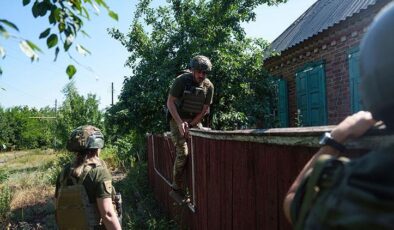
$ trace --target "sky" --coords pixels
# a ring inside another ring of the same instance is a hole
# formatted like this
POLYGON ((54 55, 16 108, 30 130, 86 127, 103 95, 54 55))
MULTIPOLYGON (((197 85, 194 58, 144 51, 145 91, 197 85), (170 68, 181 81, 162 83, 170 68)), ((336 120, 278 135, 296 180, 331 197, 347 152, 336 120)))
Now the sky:
MULTIPOLYGON (((0 0, 0 6, 1 12, 0 19, 7 19, 18 26, 20 32, 12 32, 16 37, 29 39, 39 46, 43 51, 39 56, 39 62, 31 62, 19 48, 20 39, 5 39, 0 36, 0 44, 6 51, 6 57, 0 60, 0 65, 4 73, 0 77, 0 107, 7 108, 17 106, 26 106, 40 108, 48 106, 54 107, 56 100, 59 107, 64 100, 64 95, 61 90, 70 82, 65 72, 66 67, 70 64, 75 64, 77 71, 73 78, 79 93, 85 97, 90 93, 96 95, 100 103, 100 109, 104 109, 110 106, 112 101, 111 85, 114 84, 114 103, 116 103, 122 88, 124 77, 132 75, 132 70, 124 65, 128 56, 127 50, 116 40, 110 37, 106 28, 116 28, 124 33, 128 32, 135 9, 136 1, 125 0, 107 1, 111 9, 119 15, 120 20, 116 21, 109 17, 104 9, 100 11, 98 16, 93 15, 92 19, 84 23, 84 30, 89 34, 90 38, 79 34, 75 42, 82 45, 90 51, 91 55, 83 56, 73 50, 72 55, 80 64, 76 64, 64 53, 60 53, 56 62, 54 62, 54 49, 47 49, 45 39, 38 39, 39 34, 48 27, 47 18, 33 18, 30 7, 22 7, 22 0, 0 0)), ((265 5, 259 6, 255 11, 257 15, 256 21, 244 25, 247 36, 255 38, 263 38, 271 42, 277 37, 317 0, 288 0, 287 3, 269 7, 265 5)), ((160 0, 156 0, 154 4, 160 4, 160 0)))

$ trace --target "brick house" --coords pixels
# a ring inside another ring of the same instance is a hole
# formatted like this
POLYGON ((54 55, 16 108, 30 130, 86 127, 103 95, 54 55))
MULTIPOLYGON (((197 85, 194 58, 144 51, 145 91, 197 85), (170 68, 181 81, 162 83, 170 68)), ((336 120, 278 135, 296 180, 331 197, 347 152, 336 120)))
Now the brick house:
POLYGON ((362 108, 358 93, 359 75, 358 62, 360 41, 368 26, 381 8, 391 1, 387 0, 318 0, 278 37, 271 43, 271 49, 279 53, 264 60, 264 66, 273 78, 278 79, 277 95, 277 102, 275 115, 281 127, 296 126, 301 124, 305 126, 334 125, 352 113, 358 111, 362 108))

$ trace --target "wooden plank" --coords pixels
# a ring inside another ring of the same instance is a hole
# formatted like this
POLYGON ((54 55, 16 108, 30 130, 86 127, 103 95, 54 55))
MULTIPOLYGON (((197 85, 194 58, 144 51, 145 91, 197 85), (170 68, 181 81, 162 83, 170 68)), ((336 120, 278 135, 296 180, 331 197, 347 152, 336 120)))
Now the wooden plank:
POLYGON ((250 143, 232 142, 233 148, 234 149, 233 156, 233 217, 237 216, 233 220, 233 229, 256 229, 255 222, 255 187, 256 179, 254 171, 254 154, 252 148, 250 147, 250 143))
POLYGON ((280 175, 277 169, 277 155, 278 147, 274 146, 259 144, 255 144, 257 149, 260 150, 256 153, 254 166, 255 168, 257 181, 256 186, 256 229, 278 229, 278 224, 277 220, 278 216, 278 194, 276 190, 277 186, 277 179, 278 175, 280 175))
POLYGON ((305 164, 311 156, 311 152, 309 148, 305 147, 286 147, 282 146, 279 150, 277 154, 278 158, 277 161, 278 165, 278 169, 280 172, 281 177, 278 180, 278 207, 280 208, 278 212, 279 228, 277 229, 292 229, 290 223, 286 219, 283 212, 283 202, 285 195, 290 187, 292 183, 305 164))
POLYGON ((233 189, 233 147, 230 141, 219 141, 220 161, 219 163, 221 168, 220 169, 222 173, 222 181, 220 191, 220 206, 222 209, 220 215, 221 224, 220 229, 226 230, 229 229, 234 229, 232 224, 233 220, 233 189))
POLYGON ((206 145, 208 150, 207 155, 207 185, 206 189, 208 190, 207 195, 207 220, 210 229, 220 229, 221 222, 220 218, 220 214, 223 210, 220 204, 220 188, 222 185, 222 174, 220 171, 220 163, 219 159, 221 150, 218 149, 219 142, 215 141, 214 142, 210 141, 209 145, 206 145))
POLYGON ((197 137, 193 137, 195 142, 195 146, 196 180, 196 214, 195 212, 196 218, 196 224, 197 224, 196 228, 200 230, 208 229, 207 214, 207 177, 206 173, 207 163, 207 149, 206 147, 208 140, 201 138, 197 137))

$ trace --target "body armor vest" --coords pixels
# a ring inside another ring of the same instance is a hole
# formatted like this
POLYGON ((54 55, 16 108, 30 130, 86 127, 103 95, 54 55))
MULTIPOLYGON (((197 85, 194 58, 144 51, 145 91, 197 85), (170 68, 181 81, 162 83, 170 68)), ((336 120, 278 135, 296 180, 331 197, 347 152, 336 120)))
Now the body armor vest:
POLYGON ((80 177, 77 179, 71 176, 71 169, 69 175, 65 175, 63 170, 61 177, 61 184, 58 196, 56 200, 56 214, 57 222, 59 229, 93 229, 97 228, 100 224, 101 219, 99 213, 98 209, 97 204, 89 202, 89 198, 83 185, 84 180, 92 168, 90 165, 86 165, 80 177), (73 184, 71 185, 67 185, 67 180, 71 180, 73 184))
POLYGON ((190 76, 186 82, 186 84, 181 100, 181 107, 180 105, 181 112, 192 113, 196 114, 201 112, 203 108, 207 93, 207 88, 204 83, 203 83, 202 87, 194 86, 192 85, 193 81, 193 77, 191 74, 190 76))

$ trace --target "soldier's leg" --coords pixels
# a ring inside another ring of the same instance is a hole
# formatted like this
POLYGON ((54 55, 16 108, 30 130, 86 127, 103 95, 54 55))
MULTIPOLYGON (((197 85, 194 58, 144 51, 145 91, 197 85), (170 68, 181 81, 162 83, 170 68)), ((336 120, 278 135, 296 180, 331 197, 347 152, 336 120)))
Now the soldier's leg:
POLYGON ((176 122, 172 119, 170 122, 171 133, 172 135, 172 140, 174 144, 176 151, 176 158, 174 162, 173 171, 173 182, 172 187, 176 190, 182 189, 183 183, 183 175, 184 167, 187 161, 188 150, 187 143, 186 139, 182 136, 181 135, 178 129, 176 122))

